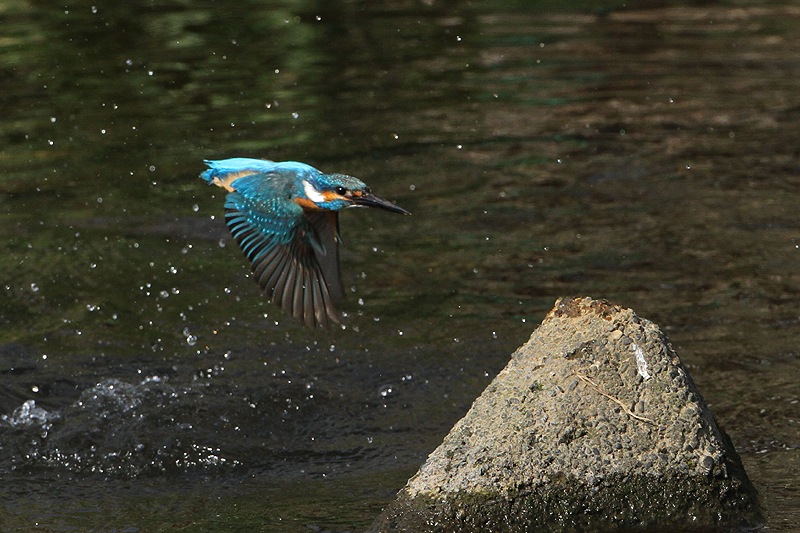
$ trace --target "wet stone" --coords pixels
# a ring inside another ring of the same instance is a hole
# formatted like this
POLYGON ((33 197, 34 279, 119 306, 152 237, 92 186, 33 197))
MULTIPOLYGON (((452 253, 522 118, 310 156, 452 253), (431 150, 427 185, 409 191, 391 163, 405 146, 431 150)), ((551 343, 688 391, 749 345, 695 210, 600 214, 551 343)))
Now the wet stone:
POLYGON ((756 496, 730 440, 718 424, 660 328, 630 310, 585 297, 558 300, 553 310, 448 435, 375 522, 371 531, 561 531, 667 527, 692 530, 749 527, 762 522, 756 496))

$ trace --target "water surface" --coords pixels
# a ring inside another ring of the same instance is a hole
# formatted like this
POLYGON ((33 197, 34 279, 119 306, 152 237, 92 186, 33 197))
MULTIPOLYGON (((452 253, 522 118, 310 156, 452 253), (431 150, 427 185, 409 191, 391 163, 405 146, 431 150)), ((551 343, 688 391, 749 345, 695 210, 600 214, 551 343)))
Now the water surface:
POLYGON ((0 429, 1 523, 7 531, 263 531, 364 530, 562 295, 587 295, 625 305, 664 328, 738 450, 761 495, 771 531, 800 529, 798 370, 800 224, 797 213, 800 51, 799 9, 789 3, 721 2, 692 5, 669 2, 576 4, 567 11, 552 3, 496 2, 272 2, 61 5, 0 1, 0 147, 0 214, 7 234, 0 260, 4 282, 0 302, 0 429), (308 331, 265 302, 222 222, 222 192, 197 180, 204 159, 233 156, 291 159, 363 178, 377 193, 414 212, 413 218, 360 210, 342 214, 344 282, 349 291, 344 330, 308 331))

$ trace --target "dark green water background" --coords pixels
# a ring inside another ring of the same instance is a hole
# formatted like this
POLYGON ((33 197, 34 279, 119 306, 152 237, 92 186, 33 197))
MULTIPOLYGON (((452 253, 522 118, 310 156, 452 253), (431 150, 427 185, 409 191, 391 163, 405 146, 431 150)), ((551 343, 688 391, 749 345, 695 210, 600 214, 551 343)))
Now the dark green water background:
POLYGON ((630 307, 665 329, 723 427, 728 431, 761 495, 771 532, 800 530, 800 360, 800 215, 800 7, 791 2, 572 2, 422 1, 54 2, 0 0, 0 275, 0 528, 4 531, 355 531, 364 530, 562 295, 588 295, 630 307), (359 209, 342 214, 346 329, 307 331, 265 301, 222 223, 222 192, 197 180, 204 159, 234 156, 292 159, 361 177, 379 194, 414 212, 410 218, 359 209))

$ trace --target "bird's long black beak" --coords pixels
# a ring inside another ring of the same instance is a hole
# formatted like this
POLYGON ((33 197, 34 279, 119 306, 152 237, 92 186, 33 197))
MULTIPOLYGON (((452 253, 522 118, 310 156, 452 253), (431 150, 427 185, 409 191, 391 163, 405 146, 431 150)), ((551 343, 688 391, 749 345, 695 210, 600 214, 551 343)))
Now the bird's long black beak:
POLYGON ((361 195, 353 197, 353 205, 377 208, 404 215, 410 215, 411 213, 400 207, 369 192, 362 192, 361 195))

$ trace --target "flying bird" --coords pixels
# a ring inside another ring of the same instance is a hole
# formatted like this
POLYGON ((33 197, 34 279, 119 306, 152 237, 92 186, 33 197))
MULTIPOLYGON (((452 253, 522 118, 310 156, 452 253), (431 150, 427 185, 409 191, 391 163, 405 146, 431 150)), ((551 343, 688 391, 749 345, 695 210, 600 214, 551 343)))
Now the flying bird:
POLYGON ((335 306, 344 298, 337 245, 341 242, 338 219, 339 211, 351 207, 372 207, 406 215, 410 212, 373 194, 367 185, 354 177, 342 174, 326 174, 307 164, 292 161, 280 162, 247 158, 204 161, 208 167, 200 176, 206 182, 228 190, 224 206, 226 223, 233 237, 250 262, 253 276, 269 297, 270 301, 281 306, 283 310, 311 327, 329 327, 332 322, 341 322, 335 306))

